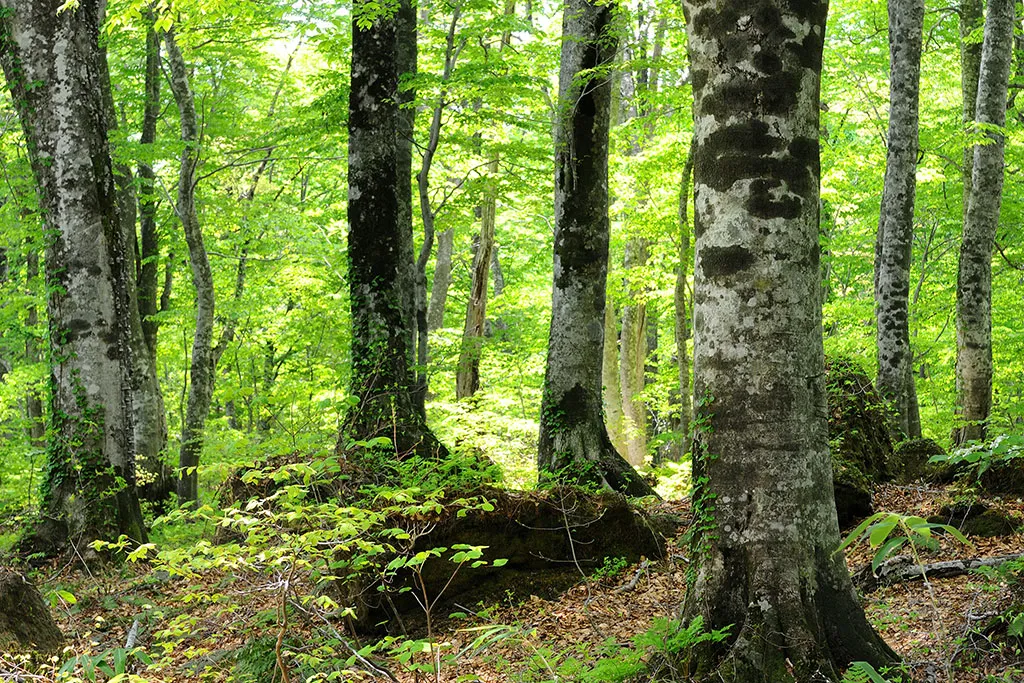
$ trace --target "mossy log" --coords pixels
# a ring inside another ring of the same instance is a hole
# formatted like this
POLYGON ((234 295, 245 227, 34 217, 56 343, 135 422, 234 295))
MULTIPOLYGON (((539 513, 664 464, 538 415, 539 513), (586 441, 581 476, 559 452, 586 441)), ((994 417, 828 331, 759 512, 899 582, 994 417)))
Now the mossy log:
POLYGON ((56 653, 63 644, 63 636, 56 624, 45 601, 37 589, 22 574, 0 570, 0 652, 34 652, 48 654, 56 653))

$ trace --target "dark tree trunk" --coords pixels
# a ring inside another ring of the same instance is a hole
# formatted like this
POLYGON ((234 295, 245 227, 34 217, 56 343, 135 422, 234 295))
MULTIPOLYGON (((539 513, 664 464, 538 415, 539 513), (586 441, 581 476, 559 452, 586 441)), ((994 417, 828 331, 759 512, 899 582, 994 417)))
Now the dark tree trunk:
POLYGON ((674 291, 675 316, 674 321, 674 334, 677 351, 677 364, 679 388, 679 413, 677 429, 680 435, 681 443, 679 451, 680 460, 690 449, 690 432, 693 415, 693 408, 691 379, 692 375, 689 355, 687 345, 691 337, 688 288, 689 272, 693 257, 689 210, 689 190, 693 169, 693 143, 692 140, 684 166, 679 197, 679 248, 674 291))
POLYGON ((1014 0, 990 0, 985 25, 976 108, 976 121, 986 126, 983 131, 990 143, 974 147, 971 189, 961 245, 957 285, 957 360, 956 367, 957 413, 963 424, 953 436, 957 444, 984 439, 992 401, 992 363, 991 310, 992 290, 991 263, 1001 204, 1004 175, 1004 136, 1001 131, 1005 123, 1007 91, 1013 51, 1014 0))
POLYGON ((877 353, 878 359, 877 390, 893 411, 895 431, 904 435, 910 435, 910 413, 913 402, 912 357, 909 329, 909 300, 918 145, 918 121, 922 36, 924 16, 924 0, 889 0, 890 100, 886 168, 879 223, 876 237, 874 273, 877 353))
POLYGON ((120 533, 142 542, 146 537, 135 487, 132 375, 134 368, 131 317, 135 305, 132 244, 126 243, 108 141, 108 131, 112 126, 104 96, 109 90, 109 75, 99 38, 104 2, 84 0, 76 10, 58 14, 50 1, 0 1, 0 60, 24 130, 46 222, 45 270, 50 335, 50 435, 42 521, 21 546, 28 552, 60 553, 71 541, 86 554, 93 539, 116 539, 120 533))
POLYGON ((179 453, 178 497, 181 504, 195 503, 198 499, 198 468, 203 447, 205 424, 211 404, 214 384, 213 333, 215 299, 213 278, 195 202, 196 174, 200 158, 200 140, 193 94, 186 64, 172 32, 166 32, 165 37, 170 74, 169 83, 179 110, 181 139, 184 144, 181 155, 176 212, 182 224, 188 250, 196 301, 196 318, 189 375, 190 384, 179 453))
POLYGON ((140 143, 147 157, 138 164, 140 253, 138 299, 144 337, 147 347, 155 359, 159 324, 155 317, 159 310, 159 236, 157 226, 157 207, 155 173, 148 157, 156 140, 157 125, 160 113, 160 85, 162 77, 160 66, 160 35, 151 27, 146 31, 145 95, 143 121, 140 143))
POLYGON ((686 618, 703 617, 705 629, 731 628, 728 640, 695 653, 696 679, 770 683, 835 680, 850 661, 863 660, 877 666, 892 663, 897 657, 872 630, 854 592, 839 544, 826 425, 819 262, 819 88, 827 2, 791 3, 763 0, 739 7, 728 0, 685 3, 695 98, 694 112, 695 262, 694 323, 695 403, 693 572, 684 610, 686 618))
POLYGON ((613 7, 609 4, 596 5, 585 0, 568 0, 564 8, 559 101, 555 135, 555 226, 552 313, 541 415, 538 466, 541 476, 570 481, 593 482, 630 495, 653 495, 653 490, 615 450, 610 441, 602 415, 602 367, 609 233, 608 200, 608 142, 612 92, 607 70, 614 60, 617 42, 613 28, 613 7))
POLYGON ((413 323, 407 287, 413 283, 414 266, 411 239, 405 233, 399 194, 411 192, 411 184, 403 184, 405 176, 399 171, 399 113, 397 102, 399 68, 398 23, 395 17, 381 17, 364 30, 352 23, 351 93, 349 108, 349 161, 348 244, 350 297, 352 312, 352 350, 351 393, 360 401, 346 417, 339 440, 338 449, 346 449, 350 438, 363 440, 381 436, 391 438, 398 457, 414 452, 428 456, 445 456, 447 452, 428 429, 414 397, 416 381, 410 366, 413 323))

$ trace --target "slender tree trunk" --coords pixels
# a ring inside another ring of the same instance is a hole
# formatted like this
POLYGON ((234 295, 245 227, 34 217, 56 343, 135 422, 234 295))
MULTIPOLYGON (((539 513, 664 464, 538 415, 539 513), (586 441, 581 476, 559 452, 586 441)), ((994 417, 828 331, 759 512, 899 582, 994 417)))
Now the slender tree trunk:
POLYGON ((449 228, 439 234, 436 259, 427 319, 428 329, 432 331, 443 328, 446 302, 451 281, 451 275, 454 244, 454 228, 449 228))
POLYGON ((875 249, 874 283, 875 289, 876 339, 878 360, 877 389, 892 410, 897 434, 910 435, 910 413, 913 402, 912 355, 909 330, 909 305, 910 275, 914 226, 921 51, 924 14, 924 0, 889 0, 890 88, 890 99, 886 170, 875 249))
POLYGON ((135 487, 132 375, 134 369, 131 320, 135 284, 130 243, 125 242, 108 140, 111 123, 103 94, 109 91, 109 75, 98 35, 103 21, 103 2, 84 0, 76 10, 58 14, 50 1, 0 1, 0 61, 24 130, 46 224, 45 270, 50 339, 50 421, 47 474, 41 521, 25 539, 21 548, 28 552, 60 553, 70 541, 85 554, 91 554, 88 543, 95 539, 115 539, 120 533, 142 542, 146 536, 135 487))
MULTIPOLYGON (((43 410, 43 400, 37 390, 31 390, 26 397, 26 417, 28 421, 28 435, 33 448, 40 449, 45 448, 45 439, 46 427, 43 410)), ((39 324, 38 311, 34 304, 27 307, 26 316, 26 325, 28 332, 25 344, 25 351, 26 361, 30 363, 40 362, 39 344, 33 330, 39 324)), ((39 274, 39 260, 34 245, 30 245, 26 257, 26 281, 29 297, 37 290, 35 284, 39 274)))
MULTIPOLYGON (((162 78, 160 67, 160 48, 161 40, 159 35, 150 25, 146 36, 145 96, 143 120, 140 142, 146 156, 139 164, 138 172, 139 182, 140 254, 138 300, 146 345, 154 359, 157 351, 157 339, 159 324, 155 317, 159 310, 159 235, 157 225, 157 207, 155 174, 149 158, 156 140, 157 126, 160 114, 160 86, 162 78)), ((147 21, 153 22, 154 17, 147 17, 147 21)))
MULTIPOLYGON (((381 15, 366 29, 352 23, 351 93, 349 104, 348 214, 349 228, 348 245, 350 296, 353 326, 351 392, 360 402, 347 414, 338 443, 339 450, 347 450, 350 439, 364 440, 382 436, 392 439, 396 456, 401 457, 414 452, 427 456, 447 456, 447 452, 427 427, 413 396, 416 381, 410 366, 413 324, 411 307, 407 305, 408 288, 413 282, 414 265, 411 240, 406 237, 398 195, 412 191, 400 170, 398 133, 400 116, 395 96, 399 75, 398 19, 381 15)), ((359 0, 356 5, 357 10, 369 0, 359 0)))
POLYGON ((680 458, 690 450, 690 432, 693 416, 691 377, 691 369, 688 351, 688 342, 691 336, 691 331, 688 298, 689 271, 693 256, 691 249, 691 234, 689 216, 689 189, 693 168, 694 141, 691 142, 684 165, 679 196, 679 248, 674 291, 675 316, 674 321, 674 334, 677 351, 677 363, 680 403, 679 407, 678 430, 681 439, 680 458))
POLYGON ((555 143, 555 223, 552 313, 541 415, 538 467, 542 477, 594 482, 631 495, 653 495, 653 490, 613 448, 602 417, 601 373, 609 235, 608 198, 608 141, 612 91, 606 69, 613 61, 617 42, 613 29, 613 7, 609 4, 596 5, 584 0, 567 0, 563 14, 563 36, 555 143))
POLYGON ((686 618, 703 617, 705 629, 731 628, 725 642, 700 648, 692 660, 695 679, 774 683, 836 679, 850 661, 863 660, 877 666, 892 663, 897 657, 872 630, 857 599, 841 552, 828 446, 819 264, 819 88, 827 2, 794 3, 763 0, 740 7, 728 0, 686 1, 688 44, 694 84, 695 289, 694 328, 695 401, 693 570, 684 610, 686 618))
POLYGON ((213 278, 195 202, 196 173, 200 159, 200 140, 193 94, 186 64, 172 32, 168 31, 164 37, 170 71, 169 83, 179 110, 181 137, 184 146, 181 154, 176 211, 185 235, 196 298, 196 318, 189 375, 191 381, 182 432, 179 459, 178 497, 181 504, 195 503, 198 499, 198 468, 203 446, 206 419, 209 413, 214 386, 213 333, 215 302, 213 278))
POLYGON ((613 305, 605 304, 604 339, 602 359, 602 401, 605 425, 610 439, 617 453, 624 457, 627 452, 627 442, 624 430, 624 422, 619 367, 619 317, 613 305))
MULTIPOLYGON (((974 125, 982 51, 982 40, 975 40, 975 32, 983 27, 984 0, 959 0, 960 61, 961 65, 962 110, 962 122, 968 130, 974 125)), ((969 144, 963 149, 962 192, 962 217, 965 224, 971 191, 974 154, 974 146, 969 144)))
POLYGON ((647 437, 648 425, 646 405, 641 393, 645 387, 648 325, 645 287, 636 285, 636 269, 646 266, 648 255, 648 246, 646 238, 632 238, 626 246, 625 264, 627 297, 630 303, 623 306, 622 321, 619 349, 619 383, 622 399, 623 428, 626 451, 622 454, 633 467, 643 466, 647 451, 647 437))
POLYGON ((481 206, 481 229, 472 264, 470 295, 467 304, 465 323, 456 376, 456 395, 459 399, 473 396, 479 388, 480 381, 479 370, 479 363, 486 319, 487 290, 490 278, 490 268, 493 250, 496 220, 497 198, 493 178, 498 169, 498 160, 494 157, 488 165, 488 171, 492 177, 485 191, 485 196, 481 206))
POLYGON ((976 109, 976 118, 989 142, 974 148, 971 190, 961 245, 957 286, 957 361, 956 365, 957 413, 964 424, 954 434, 955 443, 984 439, 992 401, 992 374, 991 306, 992 292, 991 263, 1002 198, 1005 138, 1001 130, 1005 124, 1007 91, 1013 50, 1014 0, 990 0, 985 24, 976 109))

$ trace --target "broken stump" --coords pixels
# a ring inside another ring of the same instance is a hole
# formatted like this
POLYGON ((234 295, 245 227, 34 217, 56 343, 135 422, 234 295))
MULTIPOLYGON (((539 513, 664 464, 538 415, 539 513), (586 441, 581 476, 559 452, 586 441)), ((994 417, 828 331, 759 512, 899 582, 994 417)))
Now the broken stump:
POLYGON ((0 570, 0 651, 9 652, 36 652, 48 654, 58 651, 63 643, 63 636, 56 624, 44 599, 37 589, 22 575, 18 573, 0 570))

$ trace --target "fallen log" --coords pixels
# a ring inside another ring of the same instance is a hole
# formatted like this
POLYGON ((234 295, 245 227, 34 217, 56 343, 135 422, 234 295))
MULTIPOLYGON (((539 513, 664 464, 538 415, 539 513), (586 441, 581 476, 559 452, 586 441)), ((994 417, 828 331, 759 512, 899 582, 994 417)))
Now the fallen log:
POLYGON ((870 593, 882 587, 908 581, 921 580, 925 577, 932 579, 950 578, 961 575, 982 567, 994 567, 1015 560, 1024 558, 1024 553, 1008 555, 936 562, 927 564, 916 564, 910 555, 898 555, 882 563, 876 572, 872 572, 870 564, 866 564, 855 571, 852 576, 854 584, 865 593, 870 593))

